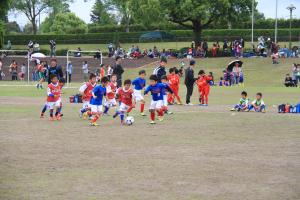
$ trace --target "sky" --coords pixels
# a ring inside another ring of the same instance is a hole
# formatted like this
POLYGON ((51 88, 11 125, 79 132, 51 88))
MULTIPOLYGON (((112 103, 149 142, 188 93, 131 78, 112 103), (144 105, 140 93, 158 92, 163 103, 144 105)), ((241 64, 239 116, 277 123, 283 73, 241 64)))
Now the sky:
MULTIPOLYGON (((90 12, 95 1, 96 0, 89 0, 86 2, 83 0, 75 0, 73 1, 75 2, 70 5, 70 10, 87 23, 90 23, 90 12)), ((293 17, 296 18, 300 18, 300 0, 278 0, 278 18, 289 18, 289 11, 285 8, 291 4, 292 4, 297 8, 293 13, 293 17)), ((255 0, 259 2, 258 3, 257 9, 264 14, 266 18, 275 18, 275 4, 276 0, 255 0)), ((19 13, 9 13, 9 21, 17 21, 17 22, 22 28, 28 21, 24 14, 19 13)), ((43 21, 47 15, 48 14, 45 14, 41 15, 41 21, 43 21)))

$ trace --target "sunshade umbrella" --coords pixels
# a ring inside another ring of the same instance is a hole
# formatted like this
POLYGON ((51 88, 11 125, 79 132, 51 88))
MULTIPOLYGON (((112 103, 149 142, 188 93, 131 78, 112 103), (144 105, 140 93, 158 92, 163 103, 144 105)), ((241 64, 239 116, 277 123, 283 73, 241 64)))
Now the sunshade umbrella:
POLYGON ((228 71, 232 71, 234 66, 235 66, 237 62, 239 65, 239 67, 242 67, 243 62, 240 60, 234 60, 232 61, 228 64, 227 69, 228 71))
POLYGON ((33 61, 37 59, 45 58, 47 56, 42 53, 35 53, 31 55, 31 61, 33 61))

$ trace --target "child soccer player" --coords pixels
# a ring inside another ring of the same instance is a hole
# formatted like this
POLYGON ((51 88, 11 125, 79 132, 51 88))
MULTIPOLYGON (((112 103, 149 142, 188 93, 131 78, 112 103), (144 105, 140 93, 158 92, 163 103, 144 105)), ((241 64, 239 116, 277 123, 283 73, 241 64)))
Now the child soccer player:
POLYGON ((167 92, 168 90, 171 95, 173 93, 170 87, 169 86, 168 79, 167 81, 167 76, 163 75, 161 78, 161 81, 164 87, 163 92, 163 104, 162 108, 164 112, 164 113, 169 114, 174 114, 170 111, 168 111, 168 103, 167 96, 167 92))
POLYGON ((122 126, 125 122, 124 120, 125 114, 125 113, 128 114, 135 106, 135 104, 133 96, 134 91, 131 88, 131 79, 130 81, 129 79, 124 81, 124 86, 118 89, 116 96, 117 99, 120 103, 119 109, 115 114, 112 118, 116 118, 119 114, 122 126))
POLYGON ((260 92, 256 94, 256 99, 253 101, 252 102, 250 106, 249 107, 249 111, 253 109, 254 109, 255 112, 260 112, 264 113, 266 112, 265 108, 265 104, 263 100, 262 99, 262 92, 261 94, 260 92))
POLYGON ((97 83, 96 80, 96 75, 94 74, 90 74, 89 79, 89 81, 83 84, 79 89, 79 91, 82 95, 83 102, 83 106, 81 110, 80 111, 80 117, 84 116, 83 117, 85 120, 87 117, 87 115, 83 113, 86 113, 89 109, 90 111, 90 106, 89 104, 92 96, 92 92, 97 83))
POLYGON ((106 88, 108 84, 109 81, 107 77, 103 77, 100 82, 101 82, 101 84, 96 86, 93 90, 92 92, 92 96, 90 102, 91 111, 88 111, 88 115, 95 115, 90 124, 92 126, 99 126, 96 122, 100 117, 102 113, 103 106, 103 97, 106 97, 106 100, 108 100, 106 96, 106 88))
MULTIPOLYGON (((65 79, 63 78, 61 78, 58 83, 59 85, 60 91, 59 98, 57 102, 57 105, 60 105, 55 114, 56 119, 59 120, 60 120, 63 115, 61 113, 62 107, 61 96, 62 92, 61 91, 65 83, 65 79)), ((40 115, 40 118, 44 118, 44 114, 46 111, 48 107, 48 103, 46 102, 44 106, 40 115)))
POLYGON ((150 84, 146 89, 144 93, 144 95, 149 94, 147 93, 151 92, 152 98, 149 110, 151 114, 151 120, 150 124, 155 124, 155 111, 158 113, 159 121, 163 121, 163 108, 162 110, 163 102, 163 91, 165 87, 163 84, 159 83, 158 82, 158 77, 155 75, 151 75, 150 78, 150 84))
POLYGON ((135 79, 132 82, 133 87, 134 85, 134 91, 133 95, 135 100, 135 102, 140 102, 140 114, 143 116, 145 116, 144 110, 145 102, 144 97, 142 95, 142 90, 145 88, 146 82, 145 78, 146 74, 145 70, 141 70, 140 72, 139 70, 139 77, 135 79))
POLYGON ((247 97, 247 92, 245 91, 244 90, 241 94, 241 98, 239 103, 234 106, 235 107, 230 110, 232 111, 249 111, 249 99, 247 97))
POLYGON ((104 115, 108 115, 108 110, 109 112, 110 107, 113 107, 117 105, 117 103, 115 97, 117 89, 117 76, 114 74, 113 74, 110 79, 111 81, 108 85, 106 89, 107 91, 106 90, 108 101, 105 102, 105 108, 103 113, 104 115))
POLYGON ((50 121, 54 121, 54 117, 53 114, 54 108, 56 108, 56 112, 59 113, 59 109, 61 105, 61 101, 59 101, 61 93, 61 88, 58 83, 58 79, 56 75, 52 75, 51 78, 51 82, 48 86, 47 91, 47 104, 50 110, 50 121))
POLYGON ((200 100, 200 105, 205 106, 209 105, 208 104, 208 97, 210 90, 210 81, 212 81, 212 77, 206 75, 204 70, 200 70, 198 74, 198 81, 197 79, 196 83, 198 86, 198 90, 200 95, 199 102, 200 100))
POLYGON ((178 94, 179 93, 180 77, 177 73, 176 75, 176 68, 174 67, 175 68, 170 68, 169 73, 170 73, 167 77, 168 80, 170 85, 169 85, 171 89, 173 92, 173 94, 169 93, 168 96, 168 103, 170 104, 174 104, 175 97, 177 99, 177 103, 178 105, 182 105, 181 100, 178 94))

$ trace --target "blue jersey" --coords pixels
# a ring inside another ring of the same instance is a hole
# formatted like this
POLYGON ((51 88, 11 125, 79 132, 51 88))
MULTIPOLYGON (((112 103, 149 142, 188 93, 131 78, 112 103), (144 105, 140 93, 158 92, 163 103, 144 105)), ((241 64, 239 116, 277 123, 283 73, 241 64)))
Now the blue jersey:
POLYGON ((148 94, 146 93, 151 92, 153 102, 154 101, 163 100, 163 91, 165 88, 165 86, 163 84, 159 83, 157 83, 157 84, 153 86, 151 85, 148 86, 145 91, 144 94, 148 94))
POLYGON ((170 93, 173 93, 170 87, 169 88, 169 83, 161 83, 163 86, 163 95, 167 95, 166 94, 168 90, 170 93))
POLYGON ((94 95, 98 97, 95 99, 92 95, 90 102, 91 105, 102 105, 103 97, 104 96, 106 96, 106 88, 101 85, 97 85, 99 86, 96 86, 93 90, 94 95))
POLYGON ((141 90, 145 87, 146 83, 146 80, 139 77, 137 78, 132 81, 132 85, 134 85, 134 89, 137 90, 141 90))

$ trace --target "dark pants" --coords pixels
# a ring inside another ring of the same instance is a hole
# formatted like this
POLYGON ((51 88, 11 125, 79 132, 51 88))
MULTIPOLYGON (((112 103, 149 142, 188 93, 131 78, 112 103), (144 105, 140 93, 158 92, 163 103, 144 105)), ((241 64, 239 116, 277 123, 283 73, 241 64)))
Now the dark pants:
POLYGON ((117 85, 118 89, 120 87, 122 87, 122 79, 118 79, 117 81, 117 85))
POLYGON ((2 80, 2 70, 0 70, 0 80, 2 80))
POLYGON ((190 97, 192 96, 193 92, 193 85, 186 85, 187 90, 186 99, 186 104, 189 104, 190 102, 190 97))
POLYGON ((68 74, 66 71, 66 76, 65 81, 67 82, 68 80, 70 84, 71 82, 71 78, 72 74, 68 74), (68 77, 67 78, 67 76, 68 76, 68 77))

